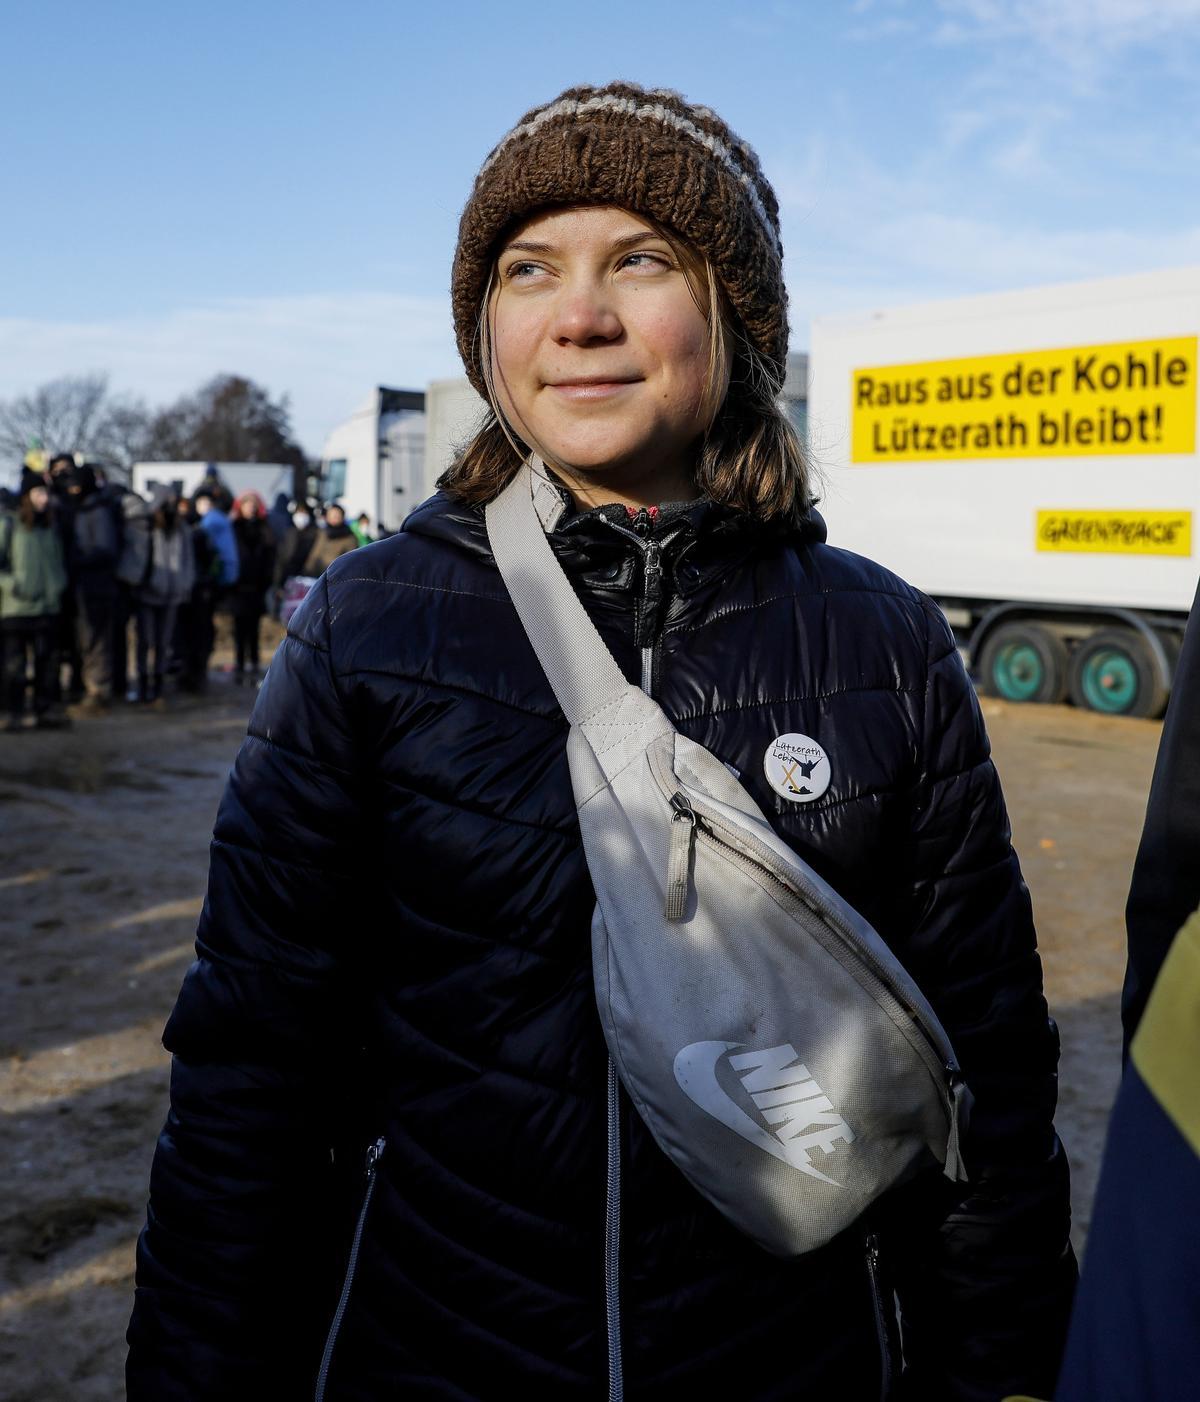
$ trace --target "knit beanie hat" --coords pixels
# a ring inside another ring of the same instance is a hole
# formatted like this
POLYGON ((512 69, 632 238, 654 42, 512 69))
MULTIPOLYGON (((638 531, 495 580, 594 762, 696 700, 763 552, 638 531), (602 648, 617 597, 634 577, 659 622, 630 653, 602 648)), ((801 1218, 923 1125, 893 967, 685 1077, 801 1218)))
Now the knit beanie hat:
POLYGON ((570 205, 613 205, 647 217, 674 231, 709 260, 746 333, 781 387, 786 373, 787 318, 777 200, 753 151, 711 109, 690 104, 676 92, 616 82, 601 88, 582 86, 569 89, 551 102, 528 112, 491 152, 481 168, 461 218, 452 279, 452 301, 458 347, 472 385, 486 398, 477 331, 481 305, 500 239, 515 223, 543 208, 570 205))

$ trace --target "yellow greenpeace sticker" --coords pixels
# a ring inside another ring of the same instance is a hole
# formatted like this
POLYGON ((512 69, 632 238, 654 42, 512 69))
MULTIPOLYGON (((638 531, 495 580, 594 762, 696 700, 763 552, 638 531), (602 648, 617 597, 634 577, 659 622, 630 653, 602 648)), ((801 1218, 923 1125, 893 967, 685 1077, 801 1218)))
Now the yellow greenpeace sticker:
POLYGON ((1193 336, 886 366, 852 370, 852 462, 861 464, 955 459, 1189 453, 1195 452, 1197 337, 1193 336))
POLYGON ((1191 556, 1192 513, 1188 511, 1119 511, 1038 510, 1036 522, 1036 549, 1042 551, 1131 554, 1140 555, 1191 556))

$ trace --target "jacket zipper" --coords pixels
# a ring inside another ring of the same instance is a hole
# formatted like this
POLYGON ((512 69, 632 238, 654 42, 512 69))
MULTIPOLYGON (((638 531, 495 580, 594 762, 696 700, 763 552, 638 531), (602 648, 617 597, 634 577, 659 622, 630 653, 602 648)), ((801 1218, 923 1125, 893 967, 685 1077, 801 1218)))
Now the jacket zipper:
POLYGON ((886 1402, 890 1395, 892 1370, 891 1352, 887 1334, 879 1275, 879 1247, 877 1235, 871 1234, 866 1238, 867 1266, 875 1324, 880 1354, 881 1372, 880 1401, 886 1402))
POLYGON ((621 1166, 619 1099, 619 1081, 615 1066, 610 1056, 607 1067, 607 1172, 606 1197, 605 1285, 608 1367, 608 1402, 623 1402, 623 1373, 620 1308, 621 1166))
MULTIPOLYGON (((833 913, 818 902, 802 896, 762 860, 722 837, 711 814, 695 808, 688 796, 678 791, 672 796, 673 820, 685 814, 692 815, 687 834, 691 840, 704 839, 721 848, 727 856, 758 880, 766 879, 774 886, 780 902, 794 908, 801 906, 823 917, 817 938, 828 947, 832 939, 857 967, 874 992, 875 1000, 894 1003, 915 1026, 921 1035, 918 1045, 923 1059, 937 1081, 943 1085, 952 1123, 956 1124, 956 1092, 961 1083, 961 1072, 948 1048, 943 1048, 919 1011, 905 1000, 901 992, 895 989, 870 954, 842 934, 833 913)), ((750 846, 753 840, 743 839, 750 846)))
MULTIPOLYGON (((605 518, 605 524, 635 544, 641 554, 642 566, 642 586, 635 619, 635 640, 642 649, 644 659, 647 652, 653 652, 658 642, 656 626, 648 642, 642 641, 646 635, 648 623, 658 624, 664 611, 664 575, 662 559, 665 548, 683 532, 683 526, 678 525, 668 530, 658 540, 651 536, 652 519, 647 509, 643 508, 633 517, 633 530, 605 518)), ((644 662, 642 688, 652 695, 653 673, 647 676, 644 662)))
POLYGON ((377 1166, 386 1148, 386 1139, 380 1136, 367 1150, 365 1165, 366 1173, 366 1187, 355 1230, 341 1293, 326 1340, 315 1388, 314 1402, 323 1402, 333 1352, 348 1303, 356 1269, 366 1219, 377 1177, 377 1166))
MULTIPOLYGON (((623 1370, 620 1305, 621 1191, 620 1084, 615 1065, 610 1056, 607 1065, 606 1109, 607 1161, 606 1180, 605 1297, 608 1365, 608 1402, 623 1402, 623 1370)), ((653 673, 653 646, 642 648, 641 687, 649 692, 653 673)))

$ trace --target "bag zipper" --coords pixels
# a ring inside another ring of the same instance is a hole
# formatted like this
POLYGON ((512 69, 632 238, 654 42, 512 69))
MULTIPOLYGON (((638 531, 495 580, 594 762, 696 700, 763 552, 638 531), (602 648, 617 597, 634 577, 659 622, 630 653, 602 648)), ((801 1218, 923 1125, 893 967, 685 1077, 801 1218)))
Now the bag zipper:
POLYGON ((866 1237, 867 1266, 873 1310, 880 1354, 881 1368, 880 1402, 886 1402, 890 1394, 892 1369, 891 1351, 885 1321, 879 1274, 879 1245, 877 1236, 872 1233, 866 1237))
POLYGON ((354 1234, 342 1289, 327 1337, 316 1382, 314 1402, 323 1402, 333 1352, 347 1306, 355 1274, 366 1218, 376 1183, 377 1167, 386 1147, 386 1139, 381 1136, 368 1148, 365 1161, 366 1187, 354 1234))
MULTIPOLYGON (((898 992, 870 952, 843 933, 834 913, 817 897, 800 893, 755 852, 757 845, 751 837, 739 833, 736 843, 722 835, 720 820, 702 807, 698 809, 688 796, 678 791, 670 799, 674 819, 689 811, 695 820, 689 824, 691 840, 704 839, 721 848, 725 855, 758 880, 765 878, 772 884, 781 903, 793 910, 800 906, 822 918, 815 936, 828 950, 835 941, 843 961, 853 965, 878 1003, 894 1005, 921 1033, 917 1048, 935 1080, 943 1086, 952 1126, 950 1153, 957 1162, 957 1111, 963 1084, 959 1066, 927 1024, 924 1015, 898 992)), ((952 1166, 948 1154, 947 1175, 952 1166)))
POLYGON ((664 909, 664 916, 667 921, 678 922, 683 920, 686 912, 690 880, 691 861, 698 818, 690 802, 683 793, 676 793, 671 800, 673 812, 664 909))

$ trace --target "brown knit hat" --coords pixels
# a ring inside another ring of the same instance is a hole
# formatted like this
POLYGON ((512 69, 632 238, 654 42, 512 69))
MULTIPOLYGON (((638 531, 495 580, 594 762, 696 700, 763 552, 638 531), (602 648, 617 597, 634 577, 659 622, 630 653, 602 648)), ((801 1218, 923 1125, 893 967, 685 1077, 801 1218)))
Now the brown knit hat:
POLYGON ((477 331, 480 308, 501 236, 515 223, 542 208, 576 204, 615 205, 646 216, 677 233, 709 259, 748 336, 782 385, 786 369, 787 323, 777 200, 752 149, 708 108, 689 104, 679 93, 618 82, 599 88, 584 86, 568 89, 552 102, 529 111, 492 151, 481 168, 461 218, 452 279, 452 302, 458 346, 471 383, 486 398, 477 331))

